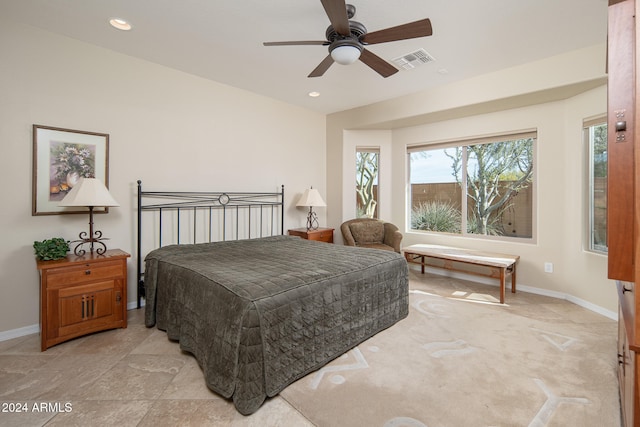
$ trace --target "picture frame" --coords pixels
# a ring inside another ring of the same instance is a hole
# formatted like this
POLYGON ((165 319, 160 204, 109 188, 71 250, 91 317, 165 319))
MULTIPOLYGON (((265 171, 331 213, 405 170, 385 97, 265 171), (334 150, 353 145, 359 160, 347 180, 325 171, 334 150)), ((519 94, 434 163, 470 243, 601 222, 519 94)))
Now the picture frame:
MULTIPOLYGON (((101 180, 108 189, 109 143, 109 135, 104 133, 91 132, 39 125, 33 124, 33 165, 32 188, 32 216, 87 213, 87 208, 68 208, 57 206, 80 177, 93 177, 101 180)), ((95 207, 94 213, 107 213, 109 208, 101 207, 95 207)))

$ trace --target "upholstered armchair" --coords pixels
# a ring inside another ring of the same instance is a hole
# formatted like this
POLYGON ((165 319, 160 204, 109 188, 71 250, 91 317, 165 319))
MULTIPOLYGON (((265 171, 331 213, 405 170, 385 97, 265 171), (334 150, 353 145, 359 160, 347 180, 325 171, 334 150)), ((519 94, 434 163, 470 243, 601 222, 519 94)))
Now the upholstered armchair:
POLYGON ((346 221, 341 226, 341 230, 345 245, 390 250, 400 253, 400 244, 403 236, 395 225, 381 220, 368 218, 359 218, 346 221))

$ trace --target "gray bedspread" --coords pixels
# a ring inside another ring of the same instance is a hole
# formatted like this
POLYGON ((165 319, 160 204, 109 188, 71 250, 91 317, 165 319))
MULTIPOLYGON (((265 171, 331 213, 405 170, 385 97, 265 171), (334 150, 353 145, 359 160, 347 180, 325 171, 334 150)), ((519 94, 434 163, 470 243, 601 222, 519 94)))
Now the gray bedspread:
POLYGON ((181 348, 195 356, 203 370, 207 386, 224 397, 232 398, 238 411, 243 414, 251 414, 261 406, 267 396, 274 396, 294 381, 319 368, 358 344, 408 315, 408 269, 405 259, 396 252, 335 245, 287 236, 189 245, 172 245, 152 251, 145 257, 146 324, 166 331, 170 339, 179 341, 181 348))

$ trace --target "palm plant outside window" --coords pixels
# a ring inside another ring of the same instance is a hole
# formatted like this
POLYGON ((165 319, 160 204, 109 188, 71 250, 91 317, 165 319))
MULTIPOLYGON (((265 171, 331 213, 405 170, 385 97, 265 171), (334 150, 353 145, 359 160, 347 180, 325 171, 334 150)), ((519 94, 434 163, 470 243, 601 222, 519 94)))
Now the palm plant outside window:
POLYGON ((411 229, 418 230, 469 235, 498 236, 517 238, 533 238, 533 223, 534 157, 536 132, 518 134, 464 141, 437 146, 409 147, 411 229))

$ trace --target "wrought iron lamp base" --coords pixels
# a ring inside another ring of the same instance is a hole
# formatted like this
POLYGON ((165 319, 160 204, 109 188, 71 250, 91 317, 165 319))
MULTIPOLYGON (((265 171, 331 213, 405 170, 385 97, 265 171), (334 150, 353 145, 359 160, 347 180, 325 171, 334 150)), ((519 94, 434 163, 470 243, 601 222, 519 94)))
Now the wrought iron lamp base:
POLYGON ((74 254, 77 256, 82 256, 86 254, 86 250, 82 247, 86 244, 90 244, 90 254, 94 253, 94 248, 94 244, 100 245, 95 250, 98 255, 102 255, 106 252, 107 248, 103 240, 109 240, 102 237, 102 231, 93 231, 93 206, 89 207, 89 234, 85 230, 79 234, 79 240, 71 241, 71 245, 75 243, 74 254))
POLYGON ((315 212, 314 213, 311 206, 307 217, 307 230, 313 230, 317 229, 319 225, 317 216, 315 212))

